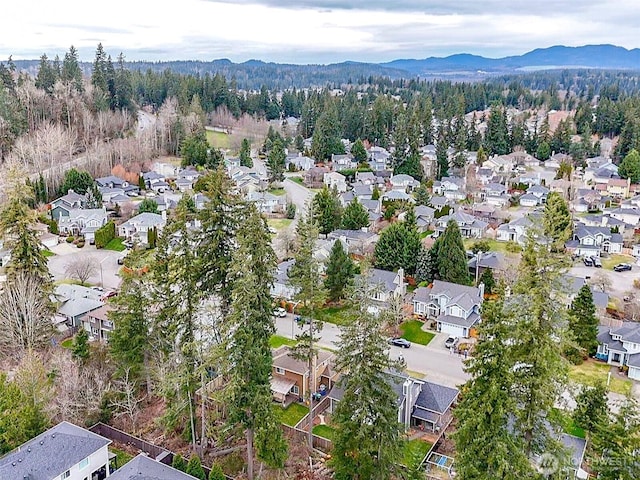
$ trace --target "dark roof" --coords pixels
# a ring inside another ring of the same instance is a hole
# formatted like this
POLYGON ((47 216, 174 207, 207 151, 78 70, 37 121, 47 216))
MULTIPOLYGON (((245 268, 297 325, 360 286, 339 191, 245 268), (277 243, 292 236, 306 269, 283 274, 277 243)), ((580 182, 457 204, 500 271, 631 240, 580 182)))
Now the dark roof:
POLYGON ((430 382, 425 382, 417 399, 415 405, 421 409, 427 410, 441 414, 445 413, 447 410, 456 399, 459 393, 458 389, 445 386, 430 382))
POLYGON ((152 459, 143 454, 140 454, 109 476, 110 480, 194 480, 194 477, 169 466, 152 459))
POLYGON ((577 470, 582 464, 586 447, 586 440, 567 434, 563 434, 560 439, 564 447, 568 452, 571 457, 571 466, 577 470))
POLYGON ((13 479, 48 480, 56 478, 92 454, 111 443, 108 439, 77 426, 67 422, 61 423, 30 440, 0 459, 0 479, 13 479))

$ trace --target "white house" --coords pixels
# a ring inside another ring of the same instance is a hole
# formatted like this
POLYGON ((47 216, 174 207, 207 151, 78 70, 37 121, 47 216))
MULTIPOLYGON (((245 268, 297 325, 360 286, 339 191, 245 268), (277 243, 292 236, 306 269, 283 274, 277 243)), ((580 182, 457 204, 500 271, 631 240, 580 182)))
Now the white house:
POLYGON ((596 357, 612 365, 628 366, 628 377, 636 380, 640 380, 640 324, 633 322, 623 322, 620 327, 600 326, 599 329, 598 339, 599 345, 597 351, 596 357))
POLYGON ((406 293, 406 285, 404 279, 404 271, 401 267, 397 272, 393 272, 372 268, 367 273, 367 282, 369 286, 369 298, 374 302, 369 308, 370 313, 377 314, 386 308, 393 296, 399 296, 403 299, 406 293))
POLYGON ((286 157, 285 162, 286 168, 290 169, 292 164, 296 170, 302 171, 306 171, 314 167, 315 163, 314 159, 307 156, 302 155, 302 152, 297 154, 291 154, 286 157))
POLYGON ((162 212, 162 214, 157 214, 148 212, 144 212, 133 217, 126 222, 118 226, 118 236, 130 240, 136 240, 145 243, 147 239, 147 233, 151 228, 156 228, 159 233, 166 224, 166 212, 162 212))
POLYGON ((270 290, 271 295, 275 298, 282 298, 288 300, 292 300, 297 293, 297 289, 290 285, 288 273, 290 269, 296 261, 292 259, 279 263, 274 276, 273 284, 270 290))
POLYGON ((537 196, 530 193, 525 193, 519 197, 519 202, 520 206, 527 207, 535 207, 539 205, 540 204, 540 200, 537 196))
POLYGON ((414 292, 413 301, 414 314, 429 318, 437 319, 437 330, 460 338, 469 338, 470 329, 480 321, 480 309, 485 291, 482 283, 479 287, 471 287, 438 280, 434 280, 430 287, 420 287, 414 292))
POLYGON ((86 240, 92 242, 94 238, 95 231, 107 223, 108 217, 105 207, 103 207, 98 209, 73 209, 68 212, 68 216, 63 216, 59 217, 58 225, 59 233, 73 235, 83 235, 86 240))
POLYGON ((385 148, 374 146, 369 148, 368 155, 368 162, 372 170, 377 171, 381 171, 386 169, 387 164, 390 154, 385 148))
POLYGON ((50 212, 51 218, 57 221, 64 216, 68 216, 70 211, 73 210, 82 209, 86 203, 87 199, 85 195, 78 194, 70 189, 67 194, 58 198, 50 203, 50 212))
POLYGON ((640 221, 640 209, 634 208, 616 208, 618 209, 611 210, 608 214, 612 217, 622 221, 630 225, 636 226, 640 221))
POLYGON ((339 155, 335 154, 331 154, 331 162, 333 171, 352 170, 357 167, 357 163, 354 159, 352 155, 348 154, 339 155))
POLYGON ((284 211, 286 207, 286 197, 283 195, 280 196, 274 195, 268 192, 264 192, 250 191, 246 197, 247 201, 253 202, 261 213, 279 213, 284 211))
POLYGON ((340 193, 345 192, 347 189, 346 177, 338 172, 329 172, 324 174, 323 179, 324 185, 331 189, 335 188, 339 194, 340 193))
POLYGON ((609 227, 593 227, 579 226, 575 231, 571 240, 565 243, 566 248, 571 251, 576 255, 585 256, 600 256, 601 253, 622 253, 623 243, 622 235, 618 233, 612 233, 609 227))
POLYGON ((166 178, 175 178, 177 175, 180 168, 174 165, 167 163, 157 162, 152 165, 152 170, 166 178))
POLYGON ((409 175, 405 174, 400 174, 394 175, 389 179, 393 190, 409 191, 419 186, 419 182, 409 175))
POLYGON ((510 221, 512 222, 501 224, 496 231, 496 240, 501 241, 512 241, 520 244, 524 244, 527 232, 527 230, 535 223, 527 216, 510 221))
POLYGON ((464 212, 458 211, 458 212, 440 217, 436 222, 436 226, 434 236, 436 238, 442 234, 445 230, 449 221, 452 220, 456 222, 460 230, 461 236, 464 238, 482 238, 487 229, 488 223, 464 212))
POLYGON ((433 189, 433 193, 439 195, 443 195, 445 198, 453 200, 462 200, 466 198, 465 183, 465 179, 458 177, 444 177, 439 181, 434 182, 433 189))
POLYGON ((109 477, 109 456, 108 447, 112 441, 68 422, 62 422, 28 441, 0 459, 0 478, 8 480, 32 479, 37 480, 83 480, 109 477))
POLYGON ((347 248, 347 253, 353 253, 362 255, 373 249, 373 248, 379 237, 377 234, 360 230, 355 230, 337 229, 327 235, 327 239, 337 240, 341 241, 347 248))

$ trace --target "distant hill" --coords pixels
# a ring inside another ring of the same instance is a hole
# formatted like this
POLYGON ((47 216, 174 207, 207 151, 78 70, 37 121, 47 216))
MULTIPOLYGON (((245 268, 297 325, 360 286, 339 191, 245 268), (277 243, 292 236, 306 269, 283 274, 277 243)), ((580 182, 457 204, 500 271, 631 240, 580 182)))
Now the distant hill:
MULTIPOLYGON (((460 80, 477 80, 489 75, 514 73, 518 72, 554 68, 584 68, 640 70, 640 49, 629 50, 614 45, 587 45, 579 47, 556 46, 533 50, 522 55, 494 59, 465 53, 442 57, 431 57, 423 59, 401 59, 379 64, 348 61, 340 63, 324 65, 304 65, 269 63, 254 59, 241 63, 234 63, 227 59, 208 61, 182 60, 178 61, 156 62, 143 61, 127 62, 129 68, 142 71, 152 70, 158 72, 170 70, 176 73, 198 75, 220 73, 228 79, 235 78, 238 88, 259 89, 262 84, 272 89, 299 88, 314 86, 338 85, 355 82, 369 77, 410 78, 417 76, 425 78, 454 78, 460 80)), ((15 61, 17 67, 35 75, 38 67, 38 60, 15 61)), ((82 65, 86 75, 91 73, 91 63, 85 61, 82 65)))
POLYGON ((379 65, 392 68, 404 70, 415 75, 430 74, 437 72, 483 71, 493 73, 503 73, 516 71, 549 68, 576 67, 611 69, 627 69, 640 70, 640 49, 628 50, 622 47, 610 45, 588 45, 577 47, 555 46, 531 51, 522 55, 494 59, 468 54, 458 54, 445 57, 431 57, 420 60, 396 60, 379 65))

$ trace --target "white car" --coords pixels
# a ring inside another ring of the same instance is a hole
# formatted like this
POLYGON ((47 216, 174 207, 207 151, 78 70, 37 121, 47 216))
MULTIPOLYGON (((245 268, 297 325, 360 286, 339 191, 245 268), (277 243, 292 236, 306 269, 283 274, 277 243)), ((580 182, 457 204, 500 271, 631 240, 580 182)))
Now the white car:
POLYGON ((281 307, 277 308, 273 311, 273 316, 279 317, 282 318, 286 317, 287 313, 285 309, 281 307))

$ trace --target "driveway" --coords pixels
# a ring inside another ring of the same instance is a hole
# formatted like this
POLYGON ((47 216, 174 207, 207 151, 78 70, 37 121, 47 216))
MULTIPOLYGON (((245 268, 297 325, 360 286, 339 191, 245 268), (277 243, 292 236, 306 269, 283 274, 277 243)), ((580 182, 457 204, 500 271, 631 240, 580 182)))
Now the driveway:
POLYGON ((577 263, 567 272, 571 275, 581 278, 593 277, 599 272, 607 276, 610 281, 610 286, 607 291, 609 295, 621 299, 630 291, 634 291, 633 283, 635 279, 640 279, 640 267, 636 264, 632 264, 632 271, 618 272, 601 268, 589 267, 585 266, 581 263, 577 263))
POLYGON ((117 264, 117 259, 124 256, 126 252, 119 252, 107 250, 97 250, 95 246, 87 245, 80 249, 65 243, 53 247, 52 250, 56 255, 48 258, 48 262, 49 270, 55 281, 66 280, 70 278, 66 271, 69 264, 75 261, 80 260, 89 259, 95 266, 94 271, 88 280, 89 284, 102 286, 106 289, 117 289, 121 281, 118 272, 121 266, 117 264))
MULTIPOLYGON (((426 346, 413 343, 409 349, 393 346, 389 347, 392 358, 397 358, 400 354, 405 359, 407 369, 425 379, 456 388, 466 382, 470 377, 463 369, 463 359, 444 347, 444 342, 449 335, 440 333, 426 346)), ((325 322, 319 336, 318 346, 336 350, 340 336, 340 328, 332 323, 325 322)), ((277 334, 289 338, 293 338, 302 330, 296 325, 291 314, 284 318, 276 318, 276 324, 277 334)))

